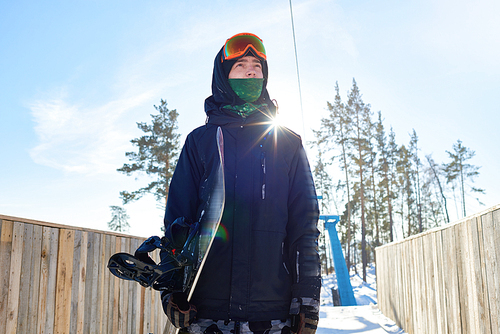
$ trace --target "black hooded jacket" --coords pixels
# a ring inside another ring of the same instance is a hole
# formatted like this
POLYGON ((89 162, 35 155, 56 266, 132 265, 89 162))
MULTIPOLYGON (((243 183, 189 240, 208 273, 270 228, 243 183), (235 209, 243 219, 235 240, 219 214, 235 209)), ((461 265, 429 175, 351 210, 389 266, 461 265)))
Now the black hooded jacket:
POLYGON ((221 127, 224 138, 225 205, 218 237, 214 241, 191 301, 198 308, 198 317, 217 320, 263 321, 287 318, 292 297, 307 297, 319 300, 321 282, 319 257, 317 251, 317 221, 319 212, 310 168, 299 136, 285 128, 272 126, 271 119, 277 112, 267 93, 267 63, 263 61, 264 86, 261 96, 254 104, 267 104, 267 106, 245 118, 223 109, 223 105, 237 105, 245 103, 230 89, 227 76, 232 64, 229 62, 222 64, 220 51, 214 62, 212 95, 205 100, 207 123, 191 132, 187 137, 171 182, 165 217, 166 228, 178 217, 184 217, 196 222, 208 195, 204 185, 219 161, 216 140, 217 127, 221 127))

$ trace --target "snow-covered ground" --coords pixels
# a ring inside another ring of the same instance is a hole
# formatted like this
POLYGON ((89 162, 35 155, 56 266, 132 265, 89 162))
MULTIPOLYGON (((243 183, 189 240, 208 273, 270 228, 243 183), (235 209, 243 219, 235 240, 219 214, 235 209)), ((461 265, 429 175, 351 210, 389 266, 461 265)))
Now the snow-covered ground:
MULTIPOLYGON (((322 278, 320 317, 317 334, 349 334, 353 333, 382 334, 390 333, 395 334, 401 334, 405 333, 391 320, 383 315, 377 307, 376 280, 374 265, 370 265, 367 269, 367 282, 364 282, 358 273, 351 272, 351 281, 357 305, 345 307, 337 306, 333 307, 332 288, 337 289, 337 282, 335 274, 331 274, 322 278)), ((361 274, 361 269, 357 271, 361 274)))

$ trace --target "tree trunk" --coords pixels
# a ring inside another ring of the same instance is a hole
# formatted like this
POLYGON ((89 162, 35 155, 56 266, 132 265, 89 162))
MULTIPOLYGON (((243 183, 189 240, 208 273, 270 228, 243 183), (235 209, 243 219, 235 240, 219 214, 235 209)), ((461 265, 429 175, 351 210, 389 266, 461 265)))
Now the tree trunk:
POLYGON ((342 146, 344 164, 344 168, 346 177, 347 201, 347 249, 346 264, 349 272, 351 264, 350 258, 351 252, 351 212, 350 208, 351 204, 350 200, 349 183, 349 179, 347 165, 347 160, 344 144, 342 146))
POLYGON ((448 212, 447 205, 446 197, 444 196, 444 192, 439 178, 437 172, 436 172, 434 163, 430 158, 429 156, 426 156, 427 159, 430 167, 435 177, 436 181, 437 181, 441 196, 443 200, 444 207, 446 216, 446 222, 450 224, 450 220, 448 212))
POLYGON ((466 217, 465 197, 464 185, 463 168, 463 162, 460 158, 460 166, 459 164, 460 170, 460 174, 461 192, 462 201, 463 211, 463 217, 466 217))
POLYGON ((360 194, 361 216, 361 249, 362 259, 363 279, 366 283, 366 268, 367 264, 366 243, 366 230, 365 215, 364 192, 363 166, 363 159, 361 141, 359 130, 360 131, 359 125, 358 127, 358 150, 359 162, 360 188, 360 194))

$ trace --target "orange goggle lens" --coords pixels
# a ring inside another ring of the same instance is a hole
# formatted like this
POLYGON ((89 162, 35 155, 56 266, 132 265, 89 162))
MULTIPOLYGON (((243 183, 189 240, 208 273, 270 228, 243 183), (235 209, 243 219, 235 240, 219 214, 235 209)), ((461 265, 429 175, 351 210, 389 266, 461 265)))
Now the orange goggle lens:
POLYGON ((246 33, 242 33, 234 36, 228 39, 225 44, 224 49, 223 55, 225 60, 233 59, 239 57, 247 52, 250 47, 257 55, 264 60, 266 60, 266 55, 264 46, 261 39, 257 36, 253 34, 246 33))

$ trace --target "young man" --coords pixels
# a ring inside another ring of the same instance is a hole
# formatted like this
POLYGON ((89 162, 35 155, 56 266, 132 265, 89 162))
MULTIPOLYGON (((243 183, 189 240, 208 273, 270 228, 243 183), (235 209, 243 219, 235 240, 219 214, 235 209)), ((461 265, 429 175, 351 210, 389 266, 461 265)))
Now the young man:
POLYGON ((167 315, 181 327, 191 324, 186 330, 190 333, 299 333, 310 334, 315 332, 318 318, 321 279, 319 257, 317 251, 317 221, 319 212, 311 173, 300 137, 286 128, 273 126, 272 120, 276 115, 276 109, 267 92, 268 70, 265 50, 260 38, 252 34, 242 33, 229 38, 215 58, 212 85, 212 95, 205 100, 206 124, 194 130, 188 135, 171 182, 164 222, 166 229, 180 216, 187 222, 197 221, 207 197, 206 181, 219 162, 216 134, 218 127, 222 129, 224 141, 225 203, 220 229, 225 237, 215 239, 207 259, 190 304, 163 293, 162 298, 167 315))

